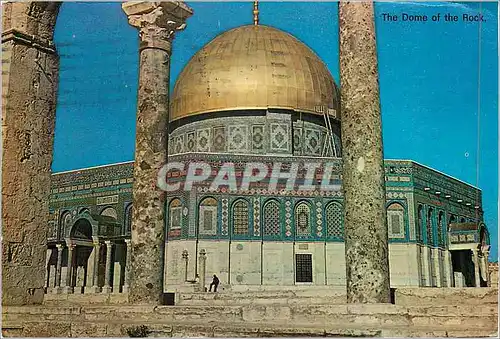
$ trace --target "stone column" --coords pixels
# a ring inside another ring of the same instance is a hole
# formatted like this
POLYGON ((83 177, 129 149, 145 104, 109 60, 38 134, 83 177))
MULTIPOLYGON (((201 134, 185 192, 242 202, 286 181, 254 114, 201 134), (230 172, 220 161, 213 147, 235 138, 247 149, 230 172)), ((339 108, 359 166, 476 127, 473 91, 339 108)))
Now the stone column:
POLYGON ((129 299, 131 303, 142 304, 160 304, 163 291, 164 243, 165 192, 154 186, 158 179, 158 172, 167 161, 168 115, 168 94, 171 50, 175 31, 185 28, 185 21, 193 12, 182 2, 174 1, 164 2, 127 2, 121 5, 127 15, 130 24, 140 29, 140 60, 138 100, 136 126, 136 140, 134 170, 132 228, 131 230, 132 254, 129 299))
POLYGON ((74 259, 74 250, 76 246, 73 244, 68 244, 68 258, 67 262, 66 281, 66 285, 64 288, 64 293, 73 293, 74 290, 72 284, 73 267, 74 259))
POLYGON ((128 293, 129 291, 129 283, 130 275, 129 270, 130 272, 131 250, 131 240, 129 239, 125 239, 126 247, 126 254, 125 271, 124 278, 123 293, 128 293))
POLYGON ((101 244, 97 238, 93 240, 93 247, 94 245, 93 254, 93 260, 92 271, 93 269, 92 278, 92 287, 89 289, 91 293, 97 293, 101 292, 101 288, 99 286, 99 268, 101 244))
POLYGON ((56 293, 60 293, 61 291, 60 285, 61 281, 61 277, 62 257, 62 253, 64 248, 64 244, 58 244, 56 245, 57 249, 57 261, 56 268, 55 283, 54 292, 56 293))
POLYGON ((476 249, 471 249, 472 255, 472 259, 474 266, 475 288, 476 287, 480 287, 480 280, 479 263, 478 250, 476 249))
POLYGON ((188 271, 189 255, 187 250, 183 250, 182 255, 183 260, 185 264, 184 271, 184 282, 187 282, 188 278, 188 271))
POLYGON ((42 303, 44 294, 46 241, 49 213, 48 205, 50 190, 50 183, 59 59, 52 39, 56 19, 61 2, 4 2, 2 6, 2 139, 0 148, 2 153, 2 246, 4 251, 2 257, 2 305, 20 305, 42 303))
POLYGON ((206 282, 206 253, 205 249, 201 249, 199 255, 199 278, 200 290, 201 292, 205 292, 206 282))
POLYGON ((49 264, 51 256, 52 256, 53 248, 49 248, 51 249, 47 249, 46 258, 46 265, 45 263, 46 273, 45 283, 44 286, 46 292, 50 286, 51 267, 51 265, 49 264))
POLYGON ((388 251, 388 237, 385 205, 386 201, 385 188, 385 179, 378 80, 377 57, 373 2, 346 2, 340 1, 339 6, 340 69, 341 97, 341 126, 343 170, 344 211, 347 296, 348 303, 390 303, 390 293, 388 251))
POLYGON ((105 275, 105 284, 103 288, 103 293, 111 293, 112 288, 111 287, 111 261, 112 255, 113 245, 111 241, 105 241, 106 247, 106 254, 105 275))

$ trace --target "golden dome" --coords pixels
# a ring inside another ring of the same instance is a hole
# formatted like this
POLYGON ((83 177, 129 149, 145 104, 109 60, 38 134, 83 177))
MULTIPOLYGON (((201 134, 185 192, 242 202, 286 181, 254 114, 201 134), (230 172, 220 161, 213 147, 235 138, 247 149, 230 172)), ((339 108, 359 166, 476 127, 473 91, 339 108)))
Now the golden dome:
POLYGON ((209 112, 242 109, 257 109, 278 108, 291 109, 299 111, 320 114, 318 108, 326 108, 335 109, 337 105, 336 88, 333 78, 325 65, 311 49, 291 35, 271 27, 259 25, 249 25, 233 29, 218 36, 194 55, 178 77, 171 100, 170 121, 209 112))

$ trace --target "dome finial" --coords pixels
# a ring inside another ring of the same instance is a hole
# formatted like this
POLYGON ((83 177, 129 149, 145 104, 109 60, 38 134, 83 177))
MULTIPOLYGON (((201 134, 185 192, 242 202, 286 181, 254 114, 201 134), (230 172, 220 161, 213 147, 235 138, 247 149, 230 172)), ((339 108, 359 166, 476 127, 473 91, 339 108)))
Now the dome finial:
POLYGON ((255 0, 254 3, 254 7, 253 11, 254 17, 254 25, 258 25, 259 23, 259 13, 258 4, 258 0, 255 0))

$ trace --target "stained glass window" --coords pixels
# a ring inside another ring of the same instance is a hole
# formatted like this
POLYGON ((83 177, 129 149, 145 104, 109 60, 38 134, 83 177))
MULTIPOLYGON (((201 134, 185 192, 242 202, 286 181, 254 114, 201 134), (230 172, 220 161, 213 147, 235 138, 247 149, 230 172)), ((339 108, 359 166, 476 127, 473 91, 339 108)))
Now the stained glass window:
POLYGON ((249 215, 248 202, 240 200, 234 204, 233 209, 233 234, 238 235, 247 235, 249 227, 249 215))
POLYGON ((426 229, 427 231, 427 243, 430 245, 434 245, 434 243, 433 226, 434 210, 431 208, 429 208, 427 215, 426 229))
POLYGON ((423 214, 423 207, 420 205, 418 205, 418 212, 417 219, 418 217, 416 228, 416 237, 418 242, 422 242, 423 238, 423 214))
POLYGON ((295 212, 295 216, 296 234, 306 236, 311 234, 310 215, 310 209, 306 202, 300 202, 296 208, 295 212))
POLYGON ((327 232, 328 236, 332 237, 343 238, 344 234, 343 225, 343 217, 342 204, 334 202, 329 204, 326 208, 326 214, 327 232))
POLYGON ((271 200, 266 203, 264 207, 264 211, 263 215, 264 219, 264 236, 279 236, 281 232, 280 217, 280 209, 279 204, 276 200, 271 200))
POLYGON ((404 235, 404 207, 397 203, 392 203, 387 209, 387 219, 389 232, 389 236, 394 236, 396 237, 404 235))
POLYGON ((443 212, 439 212, 438 217, 438 221, 437 225, 438 229, 437 228, 438 238, 438 243, 440 246, 444 246, 445 241, 444 240, 444 231, 445 233, 444 226, 444 214, 443 212))
POLYGON ((217 235, 217 215, 218 205, 217 201, 213 198, 209 197, 202 200, 200 204, 198 220, 199 224, 199 233, 206 235, 217 235))
POLYGON ((175 199, 171 201, 170 206, 170 229, 177 229, 181 228, 182 216, 182 204, 180 200, 179 199, 175 199))

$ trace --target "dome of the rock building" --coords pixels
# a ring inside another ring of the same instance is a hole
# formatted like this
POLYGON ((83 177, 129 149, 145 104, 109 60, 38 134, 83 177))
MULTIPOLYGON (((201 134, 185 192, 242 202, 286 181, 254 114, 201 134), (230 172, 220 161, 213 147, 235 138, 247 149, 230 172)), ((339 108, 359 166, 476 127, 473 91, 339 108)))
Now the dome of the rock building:
POLYGON ((170 121, 210 112, 237 110, 279 108, 317 114, 327 108, 336 109, 337 103, 336 85, 327 67, 311 49, 291 35, 275 28, 259 25, 249 25, 233 29, 218 36, 194 55, 178 77, 171 100, 170 121))

